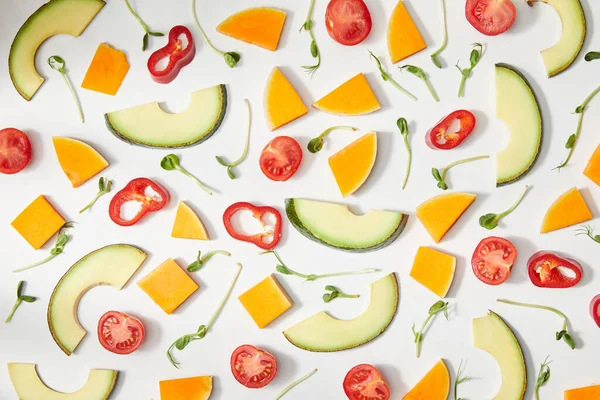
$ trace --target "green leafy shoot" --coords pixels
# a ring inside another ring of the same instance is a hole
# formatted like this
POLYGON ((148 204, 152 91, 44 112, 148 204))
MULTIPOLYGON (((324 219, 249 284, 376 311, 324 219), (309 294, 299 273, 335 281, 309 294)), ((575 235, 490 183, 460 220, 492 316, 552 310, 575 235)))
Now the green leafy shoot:
POLYGON ((322 298, 325 303, 328 303, 336 298, 358 298, 361 296, 358 294, 352 294, 354 295, 347 294, 343 292, 338 288, 334 286, 330 285, 326 285, 325 289, 327 292, 323 294, 322 298))
POLYGON ((144 29, 145 33, 143 37, 142 51, 145 51, 147 49, 148 45, 149 36, 160 37, 164 36, 164 34, 160 32, 151 31, 147 24, 143 21, 139 15, 134 11, 129 2, 129 0, 125 0, 126 5, 130 12, 144 29))
POLYGON ((195 272, 201 269, 208 260, 213 256, 218 254, 230 257, 232 255, 228 252, 223 250, 215 250, 209 252, 205 255, 201 257, 201 251, 198 251, 197 257, 195 261, 188 265, 187 270, 189 272, 195 272))
POLYGON ((536 385, 534 395, 535 393, 535 400, 539 400, 539 389, 550 379, 551 375, 549 366, 548 366, 551 361, 549 361, 549 355, 541 365, 540 370, 537 377, 536 385))
POLYGON ((100 177, 98 183, 99 192, 97 193, 90 203, 88 203, 85 207, 80 210, 79 211, 79 215, 80 214, 91 208, 97 201, 99 198, 106 194, 110 192, 112 187, 112 181, 106 178, 102 177, 100 177))
POLYGON ((72 84, 70 80, 67 75, 66 63, 62 57, 55 55, 48 58, 48 63, 51 68, 59 72, 63 78, 67 86, 78 109, 79 116, 82 123, 84 122, 84 117, 82 107, 78 97, 72 84))
POLYGON ((582 226, 576 230, 576 236, 582 235, 586 235, 587 236, 594 241, 598 243, 600 243, 600 235, 594 235, 593 233, 593 229, 588 225, 584 225, 582 226))
POLYGON ((530 186, 525 186, 525 188, 519 197, 516 201, 510 208, 503 212, 497 214, 493 213, 485 214, 479 218, 479 225, 486 229, 491 230, 497 227, 500 220, 514 211, 521 202, 528 190, 530 186))
POLYGON ((424 332, 428 324, 438 313, 442 312, 447 320, 449 319, 448 312, 448 303, 441 300, 433 304, 428 311, 428 316, 422 325, 419 331, 415 331, 415 324, 413 323, 412 327, 412 331, 414 335, 414 342, 416 345, 416 357, 419 358, 421 351, 421 345, 423 338, 424 332))
POLYGON ((568 153, 567 157, 561 164, 554 168, 559 170, 563 168, 567 165, 571 158, 575 147, 576 142, 578 141, 582 126, 583 118, 585 110, 588 104, 600 90, 600 85, 591 93, 588 96, 581 105, 580 105, 575 109, 574 114, 579 114, 577 127, 575 132, 569 136, 565 145, 565 148, 568 149, 568 153))
POLYGON ((458 91, 458 97, 463 97, 465 84, 467 80, 470 76, 472 71, 479 62, 484 51, 483 46, 480 42, 472 44, 473 48, 470 54, 470 67, 462 69, 458 64, 459 61, 457 61, 456 68, 460 71, 461 75, 461 80, 460 85, 458 91))
POLYGON ((50 261, 59 255, 63 253, 64 249, 70 238, 70 236, 65 233, 66 230, 73 227, 73 222, 69 222, 64 224, 59 231, 56 242, 54 246, 51 250, 49 256, 42 260, 24 267, 13 270, 13 272, 20 272, 31 269, 46 263, 50 261))
POLYGON ((311 19, 315 0, 310 0, 310 3, 306 19, 304 23, 299 30, 299 32, 306 31, 308 32, 311 40, 310 47, 310 53, 313 58, 317 59, 317 63, 313 65, 307 65, 301 66, 307 74, 308 73, 311 78, 316 71, 320 66, 321 62, 321 54, 316 42, 316 40, 312 30, 313 24, 313 20, 311 19))
POLYGON ((232 169, 244 161, 247 156, 249 148, 249 144, 251 127, 251 112, 250 105, 248 99, 244 99, 246 107, 247 113, 247 129, 245 141, 244 149, 241 156, 236 160, 228 164, 221 156, 215 156, 218 163, 227 168, 227 173, 230 179, 235 179, 236 177, 232 169))
POLYGON ((598 59, 600 59, 600 52, 592 51, 586 54, 584 58, 586 62, 592 61, 598 59))
POLYGON ((435 66, 441 69, 442 65, 437 56, 446 48, 448 35, 447 34, 447 23, 446 19, 445 0, 441 0, 442 18, 443 41, 440 46, 435 52, 431 54, 431 60, 435 66))
POLYGON ((196 177, 181 166, 179 157, 174 154, 170 154, 166 156, 161 160, 161 167, 165 170, 169 171, 176 170, 182 173, 191 179, 204 191, 210 195, 214 193, 203 183, 196 177))
POLYGON ((304 376, 293 382, 281 391, 275 398, 275 400, 279 400, 280 399, 287 393, 295 387, 303 382, 309 378, 313 375, 319 370, 315 368, 315 369, 310 372, 304 376))
POLYGON ((437 187, 443 190, 447 190, 448 188, 447 184, 445 180, 446 175, 451 168, 458 165, 476 161, 489 158, 486 154, 485 156, 479 156, 465 159, 456 161, 451 163, 440 171, 436 168, 432 168, 432 174, 434 178, 437 182, 437 187))
POLYGON ((454 385, 454 400, 466 400, 458 397, 458 386, 463 383, 471 380, 472 378, 469 376, 463 376, 464 372, 462 368, 463 363, 461 359, 459 366, 456 376, 456 379, 454 385))
POLYGON ((199 326, 196 332, 184 335, 171 344, 166 353, 167 356, 172 365, 179 369, 179 363, 173 358, 172 352, 174 348, 180 351, 184 350, 188 344, 194 341, 203 339, 215 322, 222 309, 229 297, 241 272, 242 266, 240 263, 236 263, 237 271, 224 297, 223 297, 216 310, 207 324, 199 326))
POLYGON ((21 304, 22 302, 31 303, 35 302, 37 299, 36 297, 24 295, 22 292, 25 281, 19 281, 17 287, 17 298, 15 303, 4 323, 9 323, 11 320, 17 309, 21 304))
POLYGON ((429 92, 435 101, 439 103, 439 98, 436 93, 431 84, 425 72, 420 68, 416 66, 407 64, 403 66, 399 66, 400 71, 406 71, 414 75, 420 79, 424 82, 429 92))
POLYGON ((287 275, 291 275, 303 278, 305 282, 312 281, 319 279, 340 276, 354 275, 371 273, 379 271, 377 269, 371 268, 354 271, 333 273, 317 275, 318 274, 303 274, 295 271, 287 267, 275 250, 269 250, 259 253, 260 255, 269 254, 273 254, 276 258, 279 263, 276 266, 276 270, 280 273, 287 275))
POLYGON ((320 135, 310 140, 306 148, 313 154, 318 152, 322 149, 324 144, 325 138, 329 133, 335 130, 348 130, 355 131, 359 129, 349 126, 332 126, 323 131, 320 135))
POLYGON ((415 96, 404 88, 396 81, 384 70, 380 60, 377 56, 375 56, 369 49, 370 57, 376 61, 378 69, 379 69, 381 76, 383 80, 388 82, 393 85, 396 89, 407 96, 411 99, 415 101, 418 99, 415 96))
POLYGON ((191 0, 192 6, 192 12, 195 23, 205 43, 215 52, 223 57, 225 62, 230 68, 234 68, 241 59, 241 55, 237 52, 233 51, 227 52, 222 51, 215 47, 211 42, 205 32, 201 26, 197 17, 196 8, 196 0, 191 0))
POLYGON ((566 315, 560 311, 554 308, 546 306, 534 304, 517 302, 504 299, 499 299, 496 301, 506 304, 517 306, 544 310, 552 312, 557 315, 561 317, 563 321, 562 329, 556 333, 556 339, 557 341, 562 339, 571 349, 575 349, 576 345, 573 339, 567 330, 568 321, 566 315))
POLYGON ((397 120, 396 124, 403 138, 404 144, 408 155, 407 159, 406 170, 404 180, 402 186, 402 190, 404 190, 407 184, 411 169, 412 157, 412 151, 410 145, 408 135, 409 137, 409 133, 408 124, 406 119, 401 117, 397 120))

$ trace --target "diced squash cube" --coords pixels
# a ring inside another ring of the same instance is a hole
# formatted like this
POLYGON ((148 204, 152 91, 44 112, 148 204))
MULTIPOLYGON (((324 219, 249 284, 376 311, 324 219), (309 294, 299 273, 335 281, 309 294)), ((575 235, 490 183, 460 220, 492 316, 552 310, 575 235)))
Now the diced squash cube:
POLYGON ((584 168, 583 174, 593 181, 596 185, 600 186, 600 144, 598 146, 592 155, 587 164, 585 170, 584 168))
POLYGON ((87 71, 81 86, 83 88, 103 93, 114 96, 118 91, 130 67, 125 54, 121 51, 115 49, 105 43, 101 43, 98 48, 87 71))
POLYGON ((275 276, 272 274, 238 297, 239 300, 257 325, 261 330, 291 307, 293 302, 285 291, 281 286, 275 276))
POLYGON ((591 386, 574 389, 566 390, 564 393, 564 400, 596 400, 600 399, 600 385, 591 386))
POLYGON ((584 222, 593 218, 593 216, 584 199, 578 189, 574 187, 563 194, 550 206, 544 218, 540 232, 545 233, 560 229, 584 222))
POLYGON ((43 195, 40 195, 28 206, 19 214, 11 224, 28 243, 36 250, 42 247, 66 222, 63 217, 59 214, 43 195))
POLYGON ((440 297, 445 297, 451 285, 454 276, 456 261, 455 257, 433 249, 425 247, 419 247, 415 256, 412 268, 410 274, 411 277, 440 297))
POLYGON ((160 381, 159 383, 161 400, 208 400, 212 391, 212 376, 197 376, 186 378, 176 379, 160 381))
POLYGON ((200 240, 210 240, 208 233, 203 223, 199 217, 190 206, 183 202, 179 202, 178 208, 172 230, 171 236, 175 238, 193 239, 200 240))
POLYGON ((163 263, 138 282, 138 286, 159 306, 169 315, 174 311, 191 295, 199 288, 198 286, 178 264, 173 259, 168 259, 163 263))

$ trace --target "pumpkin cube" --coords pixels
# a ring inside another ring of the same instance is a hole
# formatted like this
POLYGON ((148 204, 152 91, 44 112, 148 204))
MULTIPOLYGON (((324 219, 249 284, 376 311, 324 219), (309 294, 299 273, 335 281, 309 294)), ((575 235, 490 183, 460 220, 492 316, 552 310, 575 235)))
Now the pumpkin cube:
POLYGON ((176 379, 160 381, 159 383, 161 400, 208 400, 212 391, 212 376, 197 376, 186 378, 176 379))
POLYGON ((66 222, 63 217, 59 214, 43 195, 40 195, 28 206, 19 214, 11 224, 28 243, 36 250, 42 247, 66 222))
POLYGON ((451 285, 454 276, 456 261, 455 257, 427 247, 419 247, 415 256, 412 268, 410 274, 411 277, 440 297, 445 297, 451 285))
POLYGON ((292 306, 293 302, 285 291, 281 286, 275 276, 272 274, 238 297, 239 300, 250 315, 259 328, 263 328, 277 318, 292 306))
POLYGON ((115 49, 105 43, 101 43, 98 48, 87 71, 81 86, 83 88, 103 93, 114 96, 118 91, 130 67, 126 55, 121 51, 115 49))
POLYGON ((138 286, 160 307, 169 315, 174 311, 191 295, 196 291, 199 287, 175 261, 169 258, 146 276, 138 282, 138 286))

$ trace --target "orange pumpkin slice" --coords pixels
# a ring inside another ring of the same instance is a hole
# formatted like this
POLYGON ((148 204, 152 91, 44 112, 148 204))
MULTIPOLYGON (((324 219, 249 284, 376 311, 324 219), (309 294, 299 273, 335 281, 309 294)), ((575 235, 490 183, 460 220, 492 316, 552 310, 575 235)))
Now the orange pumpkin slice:
POLYGON ((77 188, 106 168, 109 164, 97 151, 87 144, 81 141, 65 137, 53 137, 53 142, 59 163, 63 171, 71 182, 73 187, 77 188))
POLYGON ((118 91, 124 79, 128 72, 130 67, 126 56, 123 52, 113 48, 107 44, 101 43, 98 48, 87 71, 81 86, 83 88, 103 93, 114 96, 118 91))
POLYGON ((312 107, 331 114, 346 116, 356 116, 370 113, 380 109, 381 107, 365 76, 361 72, 313 104, 312 107))
POLYGON ((450 389, 450 377, 449 372, 443 360, 439 360, 435 365, 413 388, 407 395, 403 397, 403 400, 446 400, 448 397, 450 389))
POLYGON ((565 390, 564 395, 564 400, 595 400, 600 399, 600 385, 595 385, 593 386, 583 387, 575 389, 565 390))
POLYGON ((306 114, 309 111, 294 88, 279 69, 275 67, 272 71, 267 81, 264 97, 264 103, 265 117, 270 130, 273 131, 306 114))
POLYGON ((544 218, 540 232, 545 233, 560 229, 590 220, 593 216, 581 194, 578 189, 574 187, 563 194, 550 206, 544 218))
POLYGON ((377 150, 377 137, 375 131, 364 135, 338 152, 329 157, 328 162, 337 184, 343 197, 349 196, 357 190, 367 179, 370 174, 376 158, 377 150))
POLYGON ((217 31, 223 34, 242 41, 251 44, 273 51, 277 49, 278 44, 286 17, 286 13, 278 9, 266 7, 259 7, 244 10, 232 15, 216 27, 217 31))
POLYGON ((451 193, 436 196, 426 201, 417 207, 416 212, 417 217, 421 222, 429 234, 436 243, 440 242, 444 236, 457 221, 473 202, 476 198, 476 194, 464 193, 451 193))
POLYGON ((396 63, 426 48, 427 46, 416 26, 404 5, 402 0, 400 0, 396 6, 389 21, 387 37, 388 45, 388 49, 392 63, 396 63))
POLYGON ((210 240, 209 235, 204 225, 198 215, 194 211, 193 209, 183 202, 179 202, 179 203, 172 231, 171 236, 175 238, 193 239, 200 240, 210 240))
POLYGON ((582 173, 600 187, 600 144, 594 152, 588 162, 585 169, 582 173))
POLYGON ((209 400, 212 390, 212 376, 197 376, 186 378, 176 379, 160 381, 159 383, 161 400, 209 400))

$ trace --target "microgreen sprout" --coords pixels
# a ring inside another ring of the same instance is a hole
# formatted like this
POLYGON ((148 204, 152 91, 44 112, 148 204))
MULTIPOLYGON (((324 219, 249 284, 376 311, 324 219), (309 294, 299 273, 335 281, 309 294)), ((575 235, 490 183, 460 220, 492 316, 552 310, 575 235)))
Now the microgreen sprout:
POLYGON ((416 357, 419 358, 421 351, 421 344, 423 340, 423 336, 425 329, 434 316, 442 311, 447 321, 449 319, 448 312, 448 303, 441 300, 435 303, 429 308, 428 312, 428 316, 422 325, 419 331, 415 331, 415 326, 414 322, 412 326, 412 330, 414 337, 414 342, 416 345, 416 357))
POLYGON ((210 195, 214 193, 203 183, 199 179, 182 167, 180 165, 180 161, 179 157, 174 154, 170 154, 166 156, 161 160, 161 167, 165 170, 169 171, 176 170, 182 173, 197 183, 198 186, 204 191, 210 195))
POLYGON ((315 369, 310 372, 304 376, 293 382, 281 391, 275 398, 275 400, 279 400, 280 399, 287 393, 295 387, 309 378, 313 375, 319 370, 315 368, 315 369))
POLYGON ((310 0, 310 3, 306 19, 304 23, 299 30, 300 33, 304 30, 308 32, 311 39, 310 48, 311 56, 316 59, 317 59, 317 63, 314 65, 306 65, 302 66, 305 72, 309 74, 312 79, 312 76, 320 66, 321 62, 321 54, 316 42, 312 29, 313 25, 313 20, 311 19, 315 0, 310 0))
POLYGON ((192 6, 192 12, 195 23, 205 43, 215 52, 223 57, 226 63, 230 68, 234 68, 241 59, 241 55, 238 53, 233 51, 229 52, 224 52, 215 47, 211 42, 205 32, 201 26, 197 17, 196 8, 196 0, 191 0, 192 6))
POLYGON ((514 211, 520 203, 529 189, 529 186, 525 186, 525 188, 517 200, 513 204, 510 208, 503 212, 497 214, 493 213, 489 213, 484 215, 479 218, 479 225, 486 229, 491 230, 497 227, 500 220, 514 211))
POLYGON ((549 357, 548 355, 541 365, 540 370, 537 377, 536 385, 534 394, 535 396, 535 400, 539 400, 539 389, 550 379, 551 375, 549 366, 548 366, 551 361, 549 361, 549 357))
POLYGON ((469 376, 463 376, 464 372, 462 368, 463 362, 461 359, 459 366, 456 376, 456 379, 454 385, 454 400, 466 400, 462 398, 458 398, 458 386, 463 383, 471 380, 472 378, 469 376))
POLYGON ((323 294, 322 298, 325 303, 328 303, 336 298, 358 298, 361 296, 358 294, 352 294, 354 295, 344 293, 340 289, 336 287, 331 285, 328 285, 324 287, 327 292, 323 294))
POLYGON ((64 59, 59 56, 55 55, 48 58, 48 63, 51 68, 59 72, 63 78, 67 86, 78 109, 80 120, 83 124, 84 118, 83 111, 79 99, 71 82, 67 75, 66 63, 64 59))
POLYGON ((80 214, 91 208, 97 201, 101 197, 106 194, 110 192, 112 187, 112 181, 104 177, 100 177, 98 182, 98 186, 99 190, 95 196, 90 203, 88 203, 83 209, 79 210, 79 214, 80 214))
POLYGON ((218 163, 227 168, 227 173, 230 179, 235 179, 236 177, 232 169, 244 161, 247 156, 249 148, 249 144, 251 125, 251 114, 250 105, 248 99, 244 99, 246 107, 247 113, 247 129, 245 141, 244 149, 241 156, 236 160, 228 164, 221 156, 215 156, 218 163))
POLYGON ((215 250, 209 252, 205 255, 201 257, 201 251, 198 251, 197 257, 195 261, 188 265, 187 270, 189 272, 195 272, 201 269, 208 260, 213 256, 218 254, 226 256, 232 256, 229 252, 222 250, 215 250))
POLYGON ((23 281, 19 281, 17 287, 17 292, 16 290, 17 297, 16 301, 5 321, 5 323, 9 323, 11 320, 17 309, 21 304, 22 302, 31 303, 37 301, 36 297, 26 295, 22 294, 23 286, 25 282, 23 281))
POLYGON ((405 118, 400 117, 396 122, 396 124, 403 138, 404 143, 407 153, 407 157, 406 170, 404 180, 402 186, 402 190, 404 190, 407 184, 411 169, 412 157, 412 152, 409 141, 409 133, 408 124, 405 118))
POLYGON ((435 66, 441 69, 442 65, 437 56, 446 48, 448 35, 447 34, 447 24, 445 4, 445 0, 441 0, 442 18, 443 42, 437 50, 430 56, 432 61, 435 66))
POLYGON ((476 161, 489 158, 489 155, 479 156, 465 159, 456 161, 451 163, 440 171, 436 168, 432 168, 432 174, 434 178, 437 182, 437 187, 443 190, 447 190, 448 188, 446 181, 445 183, 445 178, 448 171, 455 166, 462 164, 476 161))
POLYGON ((393 86, 399 91, 415 101, 418 99, 415 96, 404 88, 387 73, 384 69, 381 62, 377 56, 375 56, 369 49, 370 57, 376 61, 378 69, 379 69, 381 76, 383 80, 389 82, 393 86))
POLYGON ((326 136, 331 132, 335 130, 348 130, 355 131, 359 129, 349 126, 332 126, 323 131, 320 135, 310 140, 306 148, 312 153, 316 153, 320 151, 323 147, 326 136))
POLYGON ((482 43, 475 43, 471 45, 474 47, 471 52, 469 60, 470 62, 470 67, 462 69, 458 64, 459 61, 457 61, 456 68, 460 71, 461 75, 461 80, 460 85, 458 91, 458 97, 463 97, 465 84, 467 80, 470 76, 472 71, 479 62, 484 51, 482 43))
POLYGON ((600 59, 600 52, 593 51, 589 51, 584 57, 585 61, 592 61, 598 59, 600 59))
POLYGON ((576 236, 582 235, 586 235, 587 236, 594 241, 598 243, 600 243, 600 235, 594 235, 593 233, 593 229, 588 225, 584 225, 577 229, 576 230, 576 236))
POLYGON ((63 253, 65 247, 70 238, 70 236, 65 233, 66 230, 73 227, 73 222, 69 222, 64 224, 59 231, 56 242, 54 246, 51 250, 49 256, 42 260, 24 267, 13 270, 13 272, 21 272, 38 266, 46 263, 50 261, 59 255, 63 253))
POLYGON ((144 29, 145 33, 143 37, 142 51, 146 51, 148 44, 149 36, 160 37, 164 36, 164 33, 159 32, 151 31, 147 24, 143 21, 139 15, 134 11, 129 2, 129 0, 125 0, 126 5, 130 12, 144 29))
POLYGON ((425 84, 429 92, 435 101, 439 103, 439 97, 438 97, 429 80, 426 73, 420 68, 416 66, 407 64, 403 66, 399 66, 400 71, 406 71, 412 74, 422 80, 425 84))

